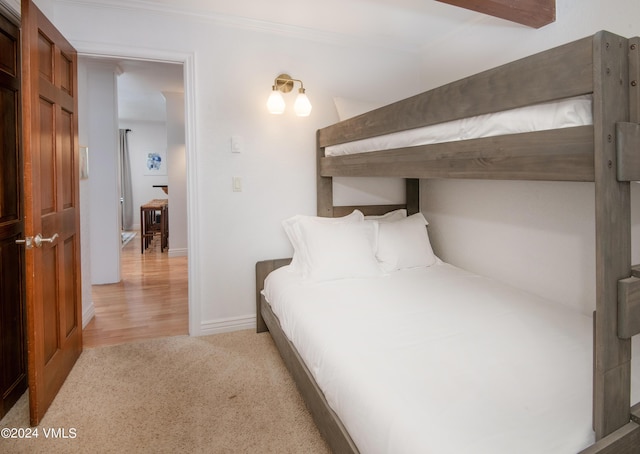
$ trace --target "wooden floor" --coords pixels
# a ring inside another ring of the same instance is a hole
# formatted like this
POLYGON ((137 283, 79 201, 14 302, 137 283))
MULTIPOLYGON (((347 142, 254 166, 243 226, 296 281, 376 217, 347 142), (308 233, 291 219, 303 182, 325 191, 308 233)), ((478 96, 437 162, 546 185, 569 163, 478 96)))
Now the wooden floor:
POLYGON ((83 331, 83 343, 85 348, 124 343, 143 339, 188 334, 188 290, 187 257, 168 257, 167 251, 160 253, 159 239, 155 241, 144 254, 141 254, 139 233, 122 250, 121 274, 123 280, 118 284, 96 285, 92 286, 92 293, 95 310, 95 316, 83 331))

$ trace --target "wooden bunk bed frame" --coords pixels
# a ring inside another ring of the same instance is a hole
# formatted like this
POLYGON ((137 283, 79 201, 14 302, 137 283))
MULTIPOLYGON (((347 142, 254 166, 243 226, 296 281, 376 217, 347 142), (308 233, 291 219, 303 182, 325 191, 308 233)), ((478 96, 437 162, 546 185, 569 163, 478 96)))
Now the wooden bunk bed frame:
MULTIPOLYGON (((419 211, 419 179, 450 178, 595 182, 596 266, 596 308, 594 319, 593 423, 597 442, 582 453, 637 453, 640 449, 640 403, 630 408, 631 382, 631 337, 640 333, 640 266, 631 266, 630 182, 640 180, 640 37, 626 38, 602 30, 592 36, 503 65, 319 130, 317 134, 317 210, 319 216, 339 216, 358 208, 369 214, 380 213, 394 207, 333 207, 332 177, 381 176, 407 178, 407 208, 410 213, 419 211), (509 135, 325 158, 324 148, 328 146, 463 118, 572 97, 591 94, 593 101, 593 125, 509 135)), ((267 273, 289 263, 290 259, 260 261, 256 266, 257 332, 269 330, 309 407, 322 434, 335 452, 359 452, 339 420, 330 408, 296 350, 281 330, 277 319, 260 293, 267 273)))

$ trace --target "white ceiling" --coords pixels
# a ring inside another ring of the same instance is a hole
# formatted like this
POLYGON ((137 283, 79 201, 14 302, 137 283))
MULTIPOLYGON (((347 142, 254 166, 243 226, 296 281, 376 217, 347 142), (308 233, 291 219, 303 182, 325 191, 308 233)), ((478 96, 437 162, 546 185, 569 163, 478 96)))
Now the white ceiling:
POLYGON ((350 37, 359 41, 409 50, 416 50, 466 24, 483 18, 510 26, 511 23, 468 10, 431 0, 239 0, 226 1, 216 0, 90 0, 100 3, 126 3, 127 7, 155 9, 178 13, 202 16, 228 22, 242 22, 252 21, 254 26, 296 28, 306 31, 350 37))
MULTIPOLYGON (((242 26, 256 27, 352 40, 374 46, 389 47, 410 52, 417 52, 452 33, 479 21, 491 22, 494 26, 521 27, 512 23, 432 0, 321 0, 235 0, 231 1, 209 0, 79 0, 89 3, 100 3, 181 14, 204 16, 212 20, 242 26)), ((119 111, 121 119, 139 119, 153 121, 164 121, 164 101, 161 91, 183 91, 182 66, 163 63, 132 61, 119 61, 123 73, 118 77, 119 97, 119 111)))
POLYGON ((184 93, 183 72, 183 65, 163 62, 102 57, 79 56, 80 61, 90 65, 95 62, 102 66, 107 62, 110 68, 117 67, 118 120, 127 120, 157 122, 166 122, 166 103, 163 93, 184 93))
POLYGON ((183 93, 183 65, 177 64, 130 60, 122 60, 117 63, 122 72, 118 77, 118 116, 122 120, 166 121, 166 110, 163 92, 174 92, 183 93))

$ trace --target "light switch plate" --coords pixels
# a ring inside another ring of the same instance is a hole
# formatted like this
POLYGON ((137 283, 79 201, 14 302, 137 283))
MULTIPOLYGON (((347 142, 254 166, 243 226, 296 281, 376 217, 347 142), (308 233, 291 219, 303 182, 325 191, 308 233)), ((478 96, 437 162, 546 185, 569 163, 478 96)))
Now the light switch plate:
POLYGON ((242 137, 238 136, 232 136, 231 139, 231 152, 234 153, 241 153, 243 149, 243 141, 242 137))
POLYGON ((241 177, 232 177, 232 186, 233 192, 241 192, 242 190, 242 181, 241 177))

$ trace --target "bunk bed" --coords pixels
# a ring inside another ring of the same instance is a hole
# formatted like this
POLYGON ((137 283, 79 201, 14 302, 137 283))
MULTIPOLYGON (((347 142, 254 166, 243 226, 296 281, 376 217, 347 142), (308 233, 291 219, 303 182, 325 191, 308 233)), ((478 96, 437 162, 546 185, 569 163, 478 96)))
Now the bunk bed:
MULTIPOLYGON (((367 214, 381 214, 400 206, 338 207, 333 205, 332 177, 384 176, 406 178, 407 197, 405 207, 410 214, 419 212, 419 179, 452 178, 595 182, 596 272, 596 308, 593 319, 593 384, 592 421, 596 442, 583 453, 637 453, 640 448, 640 405, 631 406, 631 338, 640 332, 640 267, 631 265, 630 182, 640 179, 640 38, 629 39, 604 31, 594 35, 469 77, 321 129, 317 134, 317 215, 323 217, 339 217, 358 209, 367 214), (575 98, 589 99, 592 115, 589 124, 409 146, 397 145, 393 148, 327 156, 326 149, 338 145, 459 120, 575 98)), ((359 452, 352 438, 328 402, 296 348, 286 336, 262 291, 265 279, 272 271, 290 264, 291 259, 263 260, 256 265, 257 331, 269 330, 296 382, 322 434, 335 452, 359 452)))

